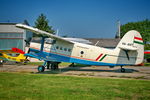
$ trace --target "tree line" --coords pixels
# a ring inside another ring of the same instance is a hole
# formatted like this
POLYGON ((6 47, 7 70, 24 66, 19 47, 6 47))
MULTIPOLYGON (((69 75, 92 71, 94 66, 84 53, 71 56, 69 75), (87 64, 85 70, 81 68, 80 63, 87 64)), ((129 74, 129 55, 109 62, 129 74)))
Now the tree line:
POLYGON ((123 35, 130 30, 136 30, 141 33, 145 46, 146 51, 147 50, 150 50, 150 44, 146 44, 149 42, 150 42, 150 20, 148 19, 144 19, 146 20, 135 22, 130 22, 126 24, 122 25, 121 24, 120 30, 121 28, 121 33, 120 31, 121 35, 120 33, 121 37, 125 36, 123 35))

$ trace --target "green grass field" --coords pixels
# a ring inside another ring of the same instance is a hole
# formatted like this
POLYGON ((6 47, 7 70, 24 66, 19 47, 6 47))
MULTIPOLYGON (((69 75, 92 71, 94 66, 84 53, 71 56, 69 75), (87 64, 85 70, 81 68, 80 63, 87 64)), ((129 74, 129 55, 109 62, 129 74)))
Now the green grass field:
POLYGON ((150 81, 146 80, 117 79, 103 78, 97 78, 81 77, 65 76, 61 76, 50 74, 39 74, 19 73, 5 73, 1 72, 0 75, 0 100, 150 100, 150 81))

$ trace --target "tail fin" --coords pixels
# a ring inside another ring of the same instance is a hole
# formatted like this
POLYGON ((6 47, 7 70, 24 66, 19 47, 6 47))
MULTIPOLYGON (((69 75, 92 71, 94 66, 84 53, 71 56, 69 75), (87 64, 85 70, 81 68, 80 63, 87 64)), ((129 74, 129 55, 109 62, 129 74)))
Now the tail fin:
POLYGON ((144 56, 144 45, 143 40, 139 32, 134 30, 130 30, 132 31, 128 31, 124 36, 119 43, 116 48, 122 49, 123 50, 130 51, 135 52, 133 51, 137 52, 136 59, 135 64, 139 64, 143 62, 144 56))

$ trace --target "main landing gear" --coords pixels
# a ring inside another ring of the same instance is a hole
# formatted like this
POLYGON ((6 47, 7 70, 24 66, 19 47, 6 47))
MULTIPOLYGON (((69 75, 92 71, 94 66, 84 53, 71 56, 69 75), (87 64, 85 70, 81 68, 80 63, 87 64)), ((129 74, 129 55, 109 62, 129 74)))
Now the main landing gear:
POLYGON ((45 68, 43 65, 39 65, 41 66, 38 66, 38 72, 44 72, 45 68))
POLYGON ((61 62, 52 62, 48 61, 46 62, 42 65, 38 66, 38 72, 44 72, 45 68, 50 69, 51 67, 51 70, 57 70, 58 68, 58 64, 61 62))
POLYGON ((122 68, 124 66, 121 66, 121 72, 125 72, 125 70, 126 69, 122 68))

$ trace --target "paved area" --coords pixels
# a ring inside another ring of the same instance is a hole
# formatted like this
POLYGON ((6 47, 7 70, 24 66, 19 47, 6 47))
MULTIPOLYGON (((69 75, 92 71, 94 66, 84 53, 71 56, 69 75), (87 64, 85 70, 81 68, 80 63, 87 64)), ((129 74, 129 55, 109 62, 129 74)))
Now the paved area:
POLYGON ((144 66, 125 66, 126 72, 122 73, 121 71, 120 73, 120 67, 108 68, 110 67, 104 66, 98 66, 100 67, 95 66, 79 67, 60 67, 59 70, 53 71, 46 69, 45 72, 39 73, 38 73, 37 68, 37 66, 27 65, 4 65, 0 67, 0 72, 15 72, 28 73, 43 74, 51 74, 64 75, 75 76, 92 77, 101 77, 118 78, 126 78, 143 79, 150 80, 150 67, 144 66))

